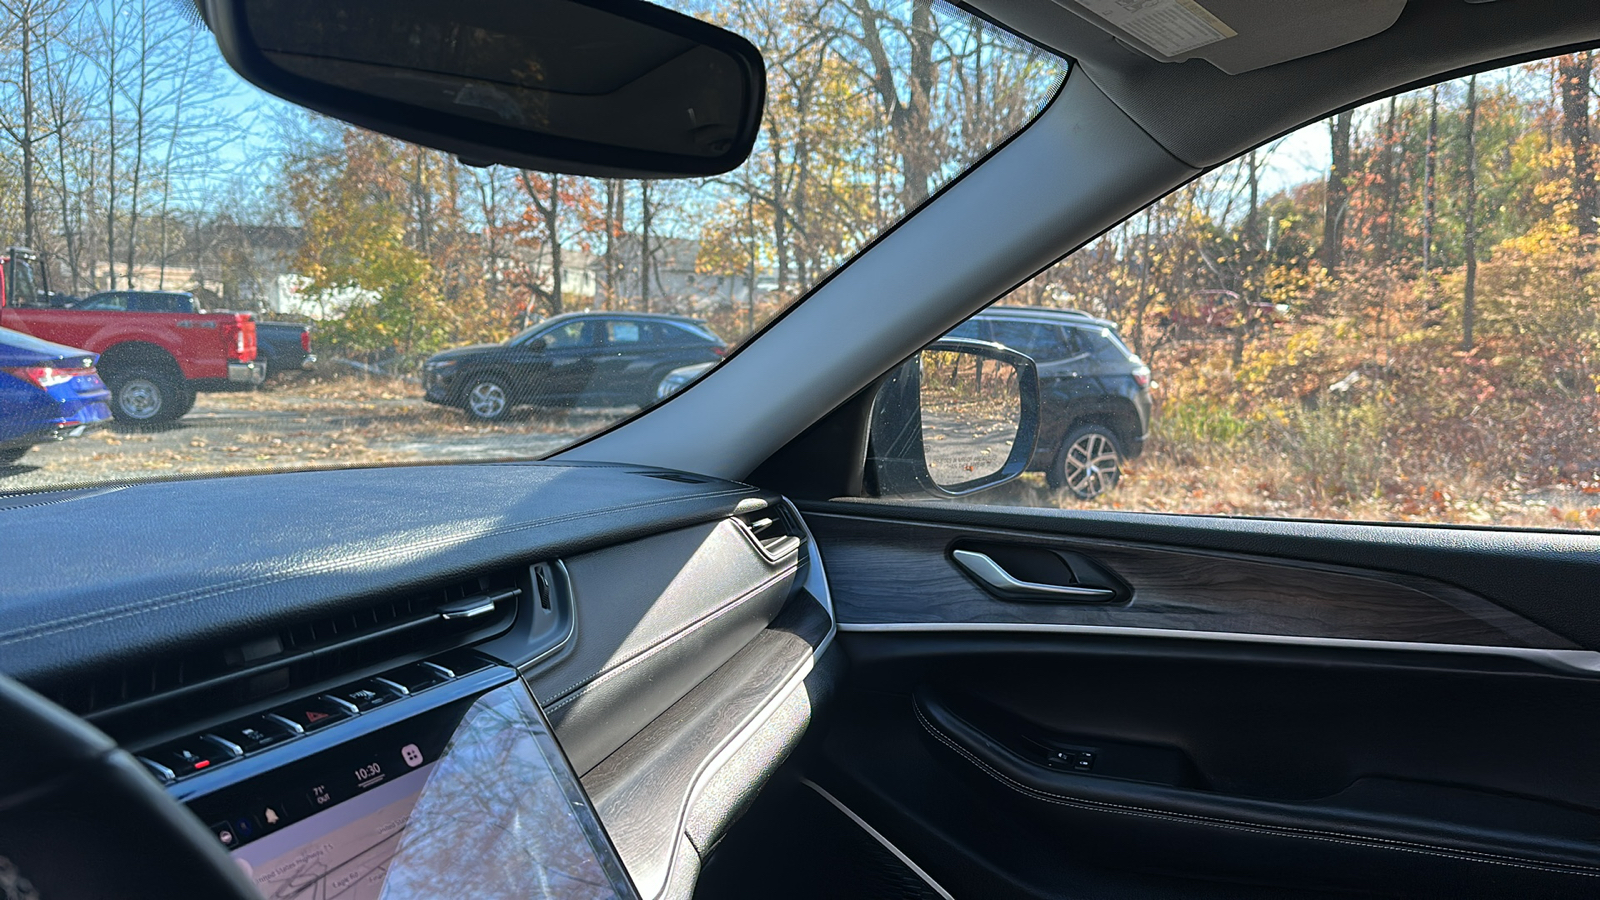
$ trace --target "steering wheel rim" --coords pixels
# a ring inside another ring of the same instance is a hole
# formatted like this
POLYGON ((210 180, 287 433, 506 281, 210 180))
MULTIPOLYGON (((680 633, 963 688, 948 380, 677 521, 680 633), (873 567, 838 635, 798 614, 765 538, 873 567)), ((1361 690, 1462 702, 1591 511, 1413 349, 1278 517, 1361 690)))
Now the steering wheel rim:
POLYGON ((260 900, 258 891, 203 824, 164 790, 134 758, 98 729, 10 678, 0 674, 0 814, 0 869, 7 870, 8 894, 50 900, 109 897, 149 898, 204 897, 225 900, 260 900))

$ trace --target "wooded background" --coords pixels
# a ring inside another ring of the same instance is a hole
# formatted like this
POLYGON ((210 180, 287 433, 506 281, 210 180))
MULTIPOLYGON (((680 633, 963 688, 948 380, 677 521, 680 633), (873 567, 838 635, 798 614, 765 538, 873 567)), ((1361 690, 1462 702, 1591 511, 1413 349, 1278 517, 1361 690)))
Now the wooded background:
POLYGON ((1128 342, 1155 370, 1157 407, 1152 452, 1109 505, 1171 510, 1582 526, 1600 523, 1600 446, 1596 439, 1600 338, 1596 301, 1597 206, 1593 54, 1586 52, 1486 72, 1346 111, 1219 168, 1168 196, 1019 289, 1010 302, 1080 307, 1118 321, 1128 342), (1324 168, 1301 174, 1284 155, 1325 148, 1324 168))
POLYGON ((112 287, 203 289, 216 306, 258 307, 273 277, 299 274, 304 293, 342 297, 324 335, 344 350, 418 355, 455 343, 501 337, 532 318, 588 307, 713 313, 726 338, 746 334, 1039 111, 1065 74, 1066 63, 967 16, 928 2, 811 0, 772 5, 691 0, 683 9, 733 28, 763 48, 769 72, 768 107, 755 154, 739 171, 713 180, 643 182, 464 167, 453 158, 299 111, 244 87, 221 61, 209 36, 173 0, 7 0, 0 8, 0 212, 13 238, 46 256, 53 290, 79 295, 112 287))

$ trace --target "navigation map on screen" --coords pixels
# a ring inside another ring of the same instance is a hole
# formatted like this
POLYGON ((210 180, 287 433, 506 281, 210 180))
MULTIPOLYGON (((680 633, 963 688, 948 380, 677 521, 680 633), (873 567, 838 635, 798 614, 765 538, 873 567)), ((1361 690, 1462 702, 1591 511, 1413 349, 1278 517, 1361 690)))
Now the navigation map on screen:
POLYGON ((310 804, 327 803, 327 807, 246 843, 231 853, 268 900, 419 900, 437 898, 541 898, 577 900, 636 897, 619 862, 526 688, 518 682, 483 695, 469 708, 442 753, 432 760, 416 745, 368 748, 305 789, 310 804))

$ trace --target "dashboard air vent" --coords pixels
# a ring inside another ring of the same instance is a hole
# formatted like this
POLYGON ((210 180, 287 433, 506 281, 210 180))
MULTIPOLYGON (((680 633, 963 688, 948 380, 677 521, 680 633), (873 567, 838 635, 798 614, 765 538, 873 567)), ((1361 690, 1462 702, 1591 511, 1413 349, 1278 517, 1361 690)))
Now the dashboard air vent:
POLYGON ((388 598, 339 614, 309 619, 252 637, 123 667, 89 678, 41 688, 57 703, 96 722, 135 713, 148 719, 154 709, 180 699, 189 715, 202 708, 236 705, 331 679, 365 667, 384 664, 406 656, 429 654, 486 639, 509 629, 516 614, 517 599, 524 593, 527 569, 521 568, 458 581, 427 591, 388 598))
POLYGON ((758 510, 739 514, 735 519, 749 534, 765 556, 774 561, 779 560, 796 551, 803 542, 801 530, 791 521, 789 512, 785 508, 769 506, 758 510))

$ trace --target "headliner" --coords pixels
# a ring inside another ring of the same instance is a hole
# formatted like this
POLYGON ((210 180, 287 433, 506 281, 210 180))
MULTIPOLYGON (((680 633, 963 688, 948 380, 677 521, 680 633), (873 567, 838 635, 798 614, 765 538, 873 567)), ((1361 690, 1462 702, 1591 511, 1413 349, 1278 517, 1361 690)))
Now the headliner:
MULTIPOLYGON (((1329 113, 1411 86, 1579 46, 1600 44, 1600 3, 1595 0, 1504 0, 1472 4, 1463 0, 1410 0, 1392 27, 1373 36, 1315 54, 1230 76, 1201 58, 1179 63, 1160 62, 1120 42, 1095 24, 1051 0, 968 0, 960 4, 1068 57, 1130 117, 1178 159, 1199 169, 1213 166, 1329 113)), ((1284 0, 1250 0, 1270 7, 1284 0)))

